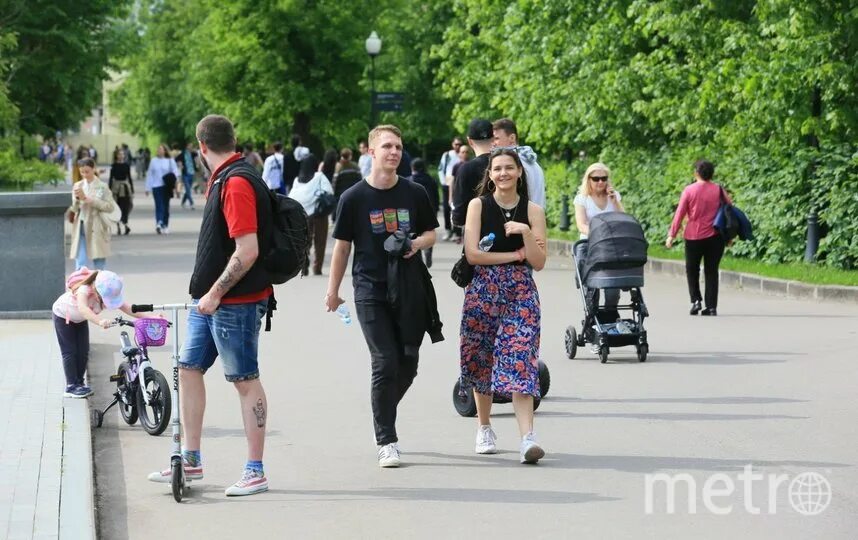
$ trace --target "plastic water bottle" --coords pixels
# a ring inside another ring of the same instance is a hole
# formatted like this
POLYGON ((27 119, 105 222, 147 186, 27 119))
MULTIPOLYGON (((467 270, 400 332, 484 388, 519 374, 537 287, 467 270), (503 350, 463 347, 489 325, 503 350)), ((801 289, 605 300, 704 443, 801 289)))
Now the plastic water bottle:
POLYGON ((619 321, 615 324, 619 334, 628 334, 632 333, 632 331, 630 327, 626 322, 622 320, 617 320, 619 321))
POLYGON ((493 245, 495 238, 495 233, 490 233, 482 238, 479 243, 478 246, 481 251, 486 252, 490 251, 493 245))
POLYGON ((344 302, 336 309, 335 313, 341 318, 342 322, 346 325, 350 325, 352 321, 351 322, 350 312, 348 308, 344 302))

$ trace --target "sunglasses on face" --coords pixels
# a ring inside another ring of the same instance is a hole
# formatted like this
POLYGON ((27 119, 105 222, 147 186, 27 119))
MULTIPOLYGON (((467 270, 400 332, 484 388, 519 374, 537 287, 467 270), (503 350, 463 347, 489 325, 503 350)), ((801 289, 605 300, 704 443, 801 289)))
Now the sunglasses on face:
POLYGON ((608 176, 590 176, 589 179, 595 182, 607 182, 608 180, 608 176))

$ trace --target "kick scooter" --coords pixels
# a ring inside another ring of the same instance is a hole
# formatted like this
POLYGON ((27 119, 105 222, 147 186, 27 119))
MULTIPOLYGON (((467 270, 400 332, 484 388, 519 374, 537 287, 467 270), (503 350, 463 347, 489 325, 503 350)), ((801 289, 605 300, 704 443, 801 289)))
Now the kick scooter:
POLYGON ((182 310, 194 309, 196 305, 185 303, 159 305, 149 304, 135 304, 130 307, 133 312, 171 311, 171 321, 174 332, 173 341, 172 368, 173 381, 172 388, 171 419, 172 435, 172 452, 170 460, 171 480, 172 493, 176 502, 181 502, 188 482, 185 478, 182 458, 181 439, 181 426, 179 408, 179 362, 180 358, 179 343, 178 312, 182 310))

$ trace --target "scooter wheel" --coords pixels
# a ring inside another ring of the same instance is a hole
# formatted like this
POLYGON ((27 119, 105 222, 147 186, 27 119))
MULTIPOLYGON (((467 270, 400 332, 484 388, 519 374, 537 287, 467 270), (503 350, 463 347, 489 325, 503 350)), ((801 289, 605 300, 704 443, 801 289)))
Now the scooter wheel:
POLYGON ((184 472, 181 458, 174 458, 171 463, 171 476, 172 492, 176 502, 181 502, 184 494, 184 487, 185 481, 184 476, 184 472))
POLYGON ((90 412, 91 427, 98 428, 102 426, 103 422, 103 414, 100 410, 96 409, 91 409, 90 412))

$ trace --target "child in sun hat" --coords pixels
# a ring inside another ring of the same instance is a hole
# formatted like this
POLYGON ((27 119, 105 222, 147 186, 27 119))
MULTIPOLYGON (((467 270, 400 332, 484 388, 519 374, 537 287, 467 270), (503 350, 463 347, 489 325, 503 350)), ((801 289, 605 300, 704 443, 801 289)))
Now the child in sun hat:
POLYGON ((98 317, 104 309, 118 309, 129 316, 137 318, 143 316, 132 313, 129 304, 123 300, 123 283, 120 277, 113 272, 104 270, 93 270, 83 267, 71 274, 66 281, 66 290, 55 302, 52 308, 54 324, 61 352, 66 380, 64 397, 85 398, 92 394, 92 389, 84 384, 84 378, 87 368, 90 346, 88 321, 107 329, 111 320, 98 317))

